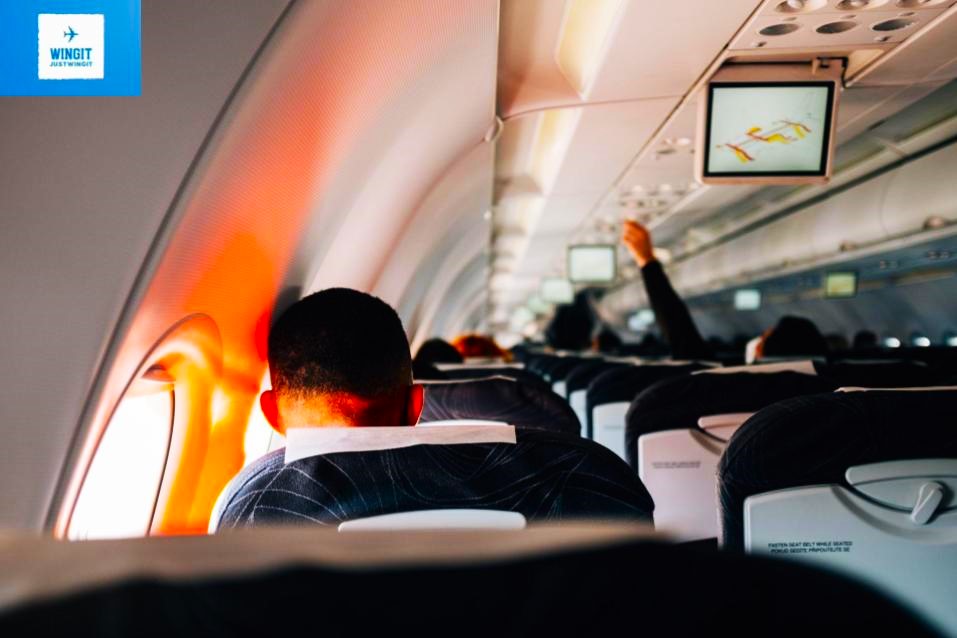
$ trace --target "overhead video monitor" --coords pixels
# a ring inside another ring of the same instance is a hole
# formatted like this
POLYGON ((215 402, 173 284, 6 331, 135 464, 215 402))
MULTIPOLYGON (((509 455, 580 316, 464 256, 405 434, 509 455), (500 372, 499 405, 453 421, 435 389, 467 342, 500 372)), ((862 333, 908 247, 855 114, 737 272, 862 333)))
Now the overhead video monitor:
POLYGON ((734 308, 737 310, 758 310, 761 305, 761 291, 757 289, 741 289, 734 292, 734 308))
POLYGON ((793 184, 826 182, 831 175, 837 102, 840 78, 832 69, 823 69, 812 75, 810 66, 778 65, 765 64, 730 67, 719 72, 708 85, 704 97, 699 125, 698 176, 702 182, 716 184, 793 184))
POLYGON ((556 278, 550 278, 543 281, 541 286, 540 297, 544 302, 554 304, 565 304, 572 303, 574 299, 574 288, 571 282, 566 279, 556 278))
POLYGON ((857 272, 851 271, 843 272, 830 272, 825 275, 824 292, 826 298, 848 298, 856 296, 858 285, 858 276, 857 272))
POLYGON ((617 259, 616 246, 612 245, 595 244, 570 246, 568 252, 567 272, 569 280, 574 283, 607 284, 614 282, 616 275, 616 267, 617 259))

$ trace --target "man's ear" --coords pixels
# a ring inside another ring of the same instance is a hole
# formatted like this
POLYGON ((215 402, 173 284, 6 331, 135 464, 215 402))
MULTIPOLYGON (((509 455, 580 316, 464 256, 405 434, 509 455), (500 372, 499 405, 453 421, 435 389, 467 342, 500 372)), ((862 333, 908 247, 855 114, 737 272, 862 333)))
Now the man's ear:
POLYGON ((276 395, 273 390, 265 390, 260 396, 260 405, 263 413, 267 421, 274 430, 279 434, 285 437, 285 426, 280 421, 276 395))
POLYGON ((408 387, 408 393, 406 403, 406 425, 416 425, 418 422, 424 407, 424 400, 425 390, 423 385, 418 384, 414 384, 408 387))

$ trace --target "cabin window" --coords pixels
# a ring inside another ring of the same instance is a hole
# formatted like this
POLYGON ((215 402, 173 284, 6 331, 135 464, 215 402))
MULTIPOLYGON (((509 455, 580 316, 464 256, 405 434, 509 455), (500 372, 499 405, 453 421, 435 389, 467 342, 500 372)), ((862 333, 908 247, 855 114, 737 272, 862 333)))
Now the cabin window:
POLYGON ((175 400, 171 385, 145 381, 140 383, 155 387, 142 389, 136 383, 121 400, 100 440, 94 457, 83 482, 68 529, 68 537, 73 540, 146 536, 150 530, 167 461, 172 433, 175 400))

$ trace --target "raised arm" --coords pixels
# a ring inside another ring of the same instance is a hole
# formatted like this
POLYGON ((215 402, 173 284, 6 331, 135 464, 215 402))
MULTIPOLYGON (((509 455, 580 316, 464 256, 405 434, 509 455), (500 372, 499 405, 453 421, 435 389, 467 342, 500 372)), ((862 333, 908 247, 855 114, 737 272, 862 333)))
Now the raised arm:
POLYGON ((706 359, 712 356, 712 352, 700 334, 685 304, 672 287, 659 261, 655 258, 652 240, 649 231, 641 224, 628 220, 623 225, 622 241, 629 250, 640 268, 647 295, 658 325, 663 337, 669 345, 674 359, 706 359))

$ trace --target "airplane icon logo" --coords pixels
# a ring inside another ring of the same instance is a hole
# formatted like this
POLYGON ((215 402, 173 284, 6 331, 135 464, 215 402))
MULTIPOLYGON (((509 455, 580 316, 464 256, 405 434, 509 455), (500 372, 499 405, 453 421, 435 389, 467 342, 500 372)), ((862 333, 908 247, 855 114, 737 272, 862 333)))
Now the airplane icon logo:
POLYGON ((69 38, 68 42, 72 42, 72 40, 79 34, 73 30, 72 26, 68 26, 69 31, 64 31, 63 36, 69 38))

